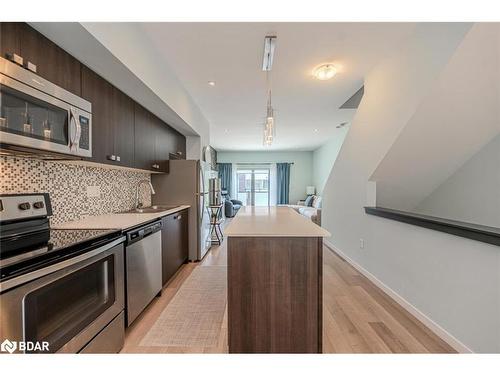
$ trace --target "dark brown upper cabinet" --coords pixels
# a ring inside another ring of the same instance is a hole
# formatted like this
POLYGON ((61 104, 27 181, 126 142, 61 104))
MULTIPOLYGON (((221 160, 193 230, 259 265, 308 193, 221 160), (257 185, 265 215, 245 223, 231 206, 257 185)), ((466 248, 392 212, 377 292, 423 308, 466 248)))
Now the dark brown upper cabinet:
POLYGON ((156 134, 155 139, 155 159, 160 172, 168 172, 168 160, 173 159, 185 159, 186 145, 186 138, 161 120, 153 116, 154 130, 156 134))
POLYGON ((159 172, 168 172, 168 160, 172 158, 185 158, 186 146, 186 138, 115 87, 30 26, 26 23, 0 22, 0 53, 2 57, 14 53, 36 65, 38 75, 87 100, 92 103, 92 157, 89 161, 159 172))
POLYGON ((14 54, 21 55, 21 30, 24 26, 24 23, 12 22, 0 22, 0 51, 1 57, 7 57, 8 54, 14 54))
POLYGON ((153 115, 140 105, 135 103, 135 157, 134 167, 140 169, 156 171, 155 148, 155 138, 156 134, 152 119, 153 115))
POLYGON ((82 97, 92 103, 92 156, 91 160, 98 163, 110 163, 114 152, 113 106, 113 97, 114 87, 86 66, 82 66, 82 97))
POLYGON ((65 51, 26 23, 6 22, 2 22, 0 26, 0 52, 2 57, 14 53, 22 57, 25 63, 29 61, 37 66, 37 73, 40 77, 44 78, 69 91, 76 95, 80 95, 81 89, 80 66, 80 62, 65 51))
POLYGON ((134 163, 134 104, 133 100, 88 68, 84 66, 82 68, 82 97, 88 100, 92 103, 92 121, 93 127, 92 131, 93 149, 93 154, 91 160, 95 162, 132 167, 134 163))
POLYGON ((71 92, 79 96, 81 91, 80 62, 54 43, 29 26, 25 24, 21 32, 21 55, 25 61, 29 61, 37 66, 37 74, 42 77, 71 92))
POLYGON ((174 140, 170 133, 169 128, 161 120, 156 117, 153 117, 154 130, 155 134, 155 160, 157 165, 156 169, 157 169, 161 172, 168 172, 168 168, 169 166, 168 162, 170 153, 172 148, 172 143, 174 140))
POLYGON ((175 145, 173 153, 175 153, 176 154, 178 159, 186 159, 186 137, 173 129, 171 129, 175 140, 175 145))
POLYGON ((113 129, 114 147, 115 163, 124 166, 133 167, 134 165, 135 144, 134 139, 135 135, 134 104, 133 100, 116 88, 114 88, 113 93, 112 105, 113 117, 113 129))

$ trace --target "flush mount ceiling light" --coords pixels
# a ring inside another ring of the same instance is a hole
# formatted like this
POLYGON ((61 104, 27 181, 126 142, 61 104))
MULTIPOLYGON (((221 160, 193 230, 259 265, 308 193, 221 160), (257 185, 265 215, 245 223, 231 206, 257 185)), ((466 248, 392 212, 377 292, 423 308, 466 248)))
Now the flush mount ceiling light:
POLYGON ((328 80, 332 78, 337 74, 338 70, 333 64, 329 63, 325 64, 323 64, 317 67, 313 70, 313 75, 316 79, 324 81, 324 80, 328 80))
POLYGON ((216 82, 214 81, 208 81, 208 85, 212 86, 212 87, 216 85, 216 82))
POLYGON ((266 120, 264 125, 263 134, 263 146, 271 146, 273 142, 275 135, 275 125, 274 110, 272 106, 271 73, 271 71, 274 58, 274 54, 276 46, 276 36, 266 36, 264 44, 264 52, 263 57, 262 70, 266 72, 267 96, 268 96, 266 108, 266 120))

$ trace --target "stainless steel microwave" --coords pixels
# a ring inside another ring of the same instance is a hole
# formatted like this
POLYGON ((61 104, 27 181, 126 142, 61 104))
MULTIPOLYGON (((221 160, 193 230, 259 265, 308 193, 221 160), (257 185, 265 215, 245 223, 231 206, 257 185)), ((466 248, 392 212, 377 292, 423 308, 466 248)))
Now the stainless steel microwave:
POLYGON ((17 146, 23 150, 30 150, 68 155, 74 157, 92 157, 92 126, 91 103, 76 95, 40 77, 34 73, 5 59, 0 57, 0 141, 2 149, 17 146))

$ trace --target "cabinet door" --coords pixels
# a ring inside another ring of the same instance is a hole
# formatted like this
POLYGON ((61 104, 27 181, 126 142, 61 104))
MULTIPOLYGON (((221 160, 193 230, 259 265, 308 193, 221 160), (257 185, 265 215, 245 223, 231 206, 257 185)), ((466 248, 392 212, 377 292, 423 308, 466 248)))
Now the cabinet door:
POLYGON ((162 219, 163 223, 162 232, 162 275, 163 285, 166 284, 188 258, 187 233, 187 209, 178 213, 167 216, 162 219))
POLYGON ((178 158, 181 159, 186 159, 186 137, 180 133, 176 132, 175 137, 175 150, 174 152, 178 154, 178 158))
POLYGON ((113 88, 113 115, 114 153, 117 159, 114 164, 130 167, 134 167, 134 135, 134 104, 133 100, 116 88, 113 88))
MULTIPOLYGON (((173 158, 178 159, 186 159, 186 138, 164 122, 158 119, 158 126, 157 124, 158 134, 156 140, 156 158, 162 167, 169 165, 165 161, 173 158)), ((164 172, 168 172, 168 170, 161 170, 164 172)))
POLYGON ((135 103, 135 141, 134 145, 135 153, 134 155, 135 159, 134 163, 135 167, 140 169, 156 171, 156 169, 152 166, 156 164, 155 159, 155 133, 151 118, 151 114, 139 104, 135 103))
POLYGON ((79 96, 81 92, 81 66, 80 62, 61 48, 28 25, 23 23, 20 37, 21 39, 21 55, 25 61, 29 61, 37 65, 37 74, 42 77, 79 96))
POLYGON ((92 103, 92 156, 91 160, 100 163, 114 163, 110 159, 114 152, 113 115, 112 107, 113 101, 113 86, 84 65, 82 68, 82 97, 92 103))
POLYGON ((0 55, 5 58, 7 54, 14 54, 21 55, 21 50, 20 46, 21 40, 20 41, 21 29, 24 23, 14 22, 0 22, 0 55))
POLYGON ((164 122, 157 118, 153 116, 153 120, 155 131, 155 156, 156 164, 160 166, 159 171, 162 172, 168 172, 168 163, 170 150, 172 149, 172 142, 173 140, 170 136, 170 129, 164 122))
POLYGON ((173 158, 180 159, 185 159, 185 137, 183 136, 174 129, 164 123, 165 133, 166 131, 165 137, 167 138, 166 143, 166 150, 170 154, 176 154, 175 157, 170 156, 169 159, 173 158))
POLYGON ((189 211, 187 209, 180 212, 181 216, 181 217, 177 219, 180 221, 181 233, 181 248, 180 246, 179 252, 181 255, 182 259, 184 259, 184 262, 187 262, 189 257, 189 246, 188 217, 188 213, 189 211))

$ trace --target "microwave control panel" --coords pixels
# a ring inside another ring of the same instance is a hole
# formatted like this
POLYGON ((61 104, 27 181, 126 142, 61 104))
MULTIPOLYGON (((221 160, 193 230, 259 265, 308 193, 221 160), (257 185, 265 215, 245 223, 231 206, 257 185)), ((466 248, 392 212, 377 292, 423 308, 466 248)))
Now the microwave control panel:
POLYGON ((80 115, 79 120, 81 128, 81 133, 78 147, 82 149, 89 150, 90 146, 90 130, 89 132, 90 127, 90 123, 89 118, 80 115))

